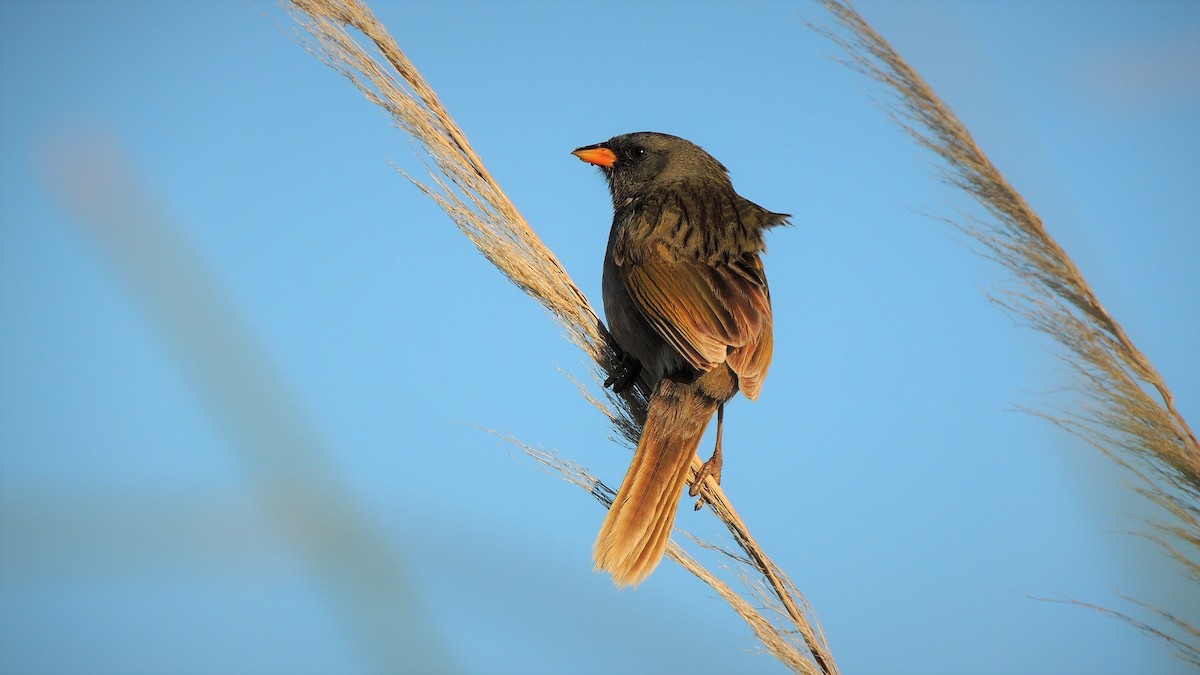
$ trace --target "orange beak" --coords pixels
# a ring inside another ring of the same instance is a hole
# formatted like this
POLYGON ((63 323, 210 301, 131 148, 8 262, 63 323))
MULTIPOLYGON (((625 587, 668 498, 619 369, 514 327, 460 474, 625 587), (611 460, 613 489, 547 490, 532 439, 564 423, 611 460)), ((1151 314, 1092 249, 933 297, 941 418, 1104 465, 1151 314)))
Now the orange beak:
POLYGON ((611 149, 596 145, 579 148, 571 153, 580 159, 591 164, 605 168, 611 168, 617 161, 617 156, 611 149))

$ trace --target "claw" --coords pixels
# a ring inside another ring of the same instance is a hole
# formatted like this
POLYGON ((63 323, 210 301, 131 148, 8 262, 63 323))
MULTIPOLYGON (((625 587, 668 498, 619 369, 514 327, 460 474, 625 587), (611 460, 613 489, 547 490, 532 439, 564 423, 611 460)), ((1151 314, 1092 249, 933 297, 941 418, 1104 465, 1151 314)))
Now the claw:
POLYGON ((612 387, 614 393, 620 393, 628 388, 636 379, 640 374, 642 367, 641 363, 631 356, 627 354, 623 354, 619 365, 615 368, 613 373, 607 378, 603 384, 604 387, 612 387))
MULTIPOLYGON (((702 466, 697 472, 696 477, 689 490, 689 496, 695 497, 699 495, 701 487, 707 477, 712 477, 718 486, 720 484, 723 464, 722 445, 724 403, 718 405, 717 416, 718 421, 715 446, 713 454, 702 466)), ((702 495, 695 504, 694 511, 702 508, 706 501, 702 495)))

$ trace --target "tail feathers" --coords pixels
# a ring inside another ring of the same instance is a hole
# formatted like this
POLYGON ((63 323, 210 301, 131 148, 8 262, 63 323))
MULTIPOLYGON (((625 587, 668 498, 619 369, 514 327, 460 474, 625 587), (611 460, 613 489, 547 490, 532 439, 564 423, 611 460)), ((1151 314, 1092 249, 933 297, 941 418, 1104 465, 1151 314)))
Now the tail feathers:
POLYGON ((594 549, 596 569, 610 572, 617 586, 636 585, 645 580, 660 562, 670 537, 679 498, 687 477, 692 457, 717 406, 717 402, 695 391, 693 387, 663 380, 651 400, 647 421, 634 458, 599 534, 594 549))

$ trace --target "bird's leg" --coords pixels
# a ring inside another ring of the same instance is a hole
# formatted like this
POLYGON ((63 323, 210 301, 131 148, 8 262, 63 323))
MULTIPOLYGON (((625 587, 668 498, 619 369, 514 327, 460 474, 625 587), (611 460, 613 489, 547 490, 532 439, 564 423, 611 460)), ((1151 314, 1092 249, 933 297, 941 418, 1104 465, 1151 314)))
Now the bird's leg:
MULTIPOLYGON (((702 466, 698 471, 694 482, 689 490, 689 496, 697 496, 706 477, 711 476, 719 486, 723 462, 722 451, 723 417, 724 403, 719 403, 717 411, 717 426, 715 448, 712 456, 702 466)), ((703 507, 705 500, 701 495, 694 508, 698 510, 703 507)))
POLYGON ((626 389, 634 382, 641 372, 642 366, 639 361, 627 353, 621 354, 621 362, 611 375, 606 379, 603 385, 605 387, 612 387, 614 393, 620 393, 626 389))

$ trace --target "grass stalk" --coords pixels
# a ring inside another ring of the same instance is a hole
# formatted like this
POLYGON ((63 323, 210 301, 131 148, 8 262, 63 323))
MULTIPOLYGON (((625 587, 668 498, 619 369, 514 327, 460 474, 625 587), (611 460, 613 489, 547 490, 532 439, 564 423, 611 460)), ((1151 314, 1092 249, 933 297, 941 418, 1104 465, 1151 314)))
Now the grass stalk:
MULTIPOLYGON (((1144 533, 1200 585, 1200 442, 1180 412, 1165 380, 1099 300, 1078 267, 1049 233, 1040 217, 986 156, 967 129, 927 83, 846 1, 817 0, 830 14, 837 28, 809 25, 838 45, 848 57, 846 63, 889 89, 890 99, 883 107, 908 134, 938 157, 946 181, 970 194, 991 218, 947 222, 980 242, 988 256, 1009 270, 1018 287, 990 298, 1000 306, 1058 343, 1060 356, 1069 368, 1082 404, 1076 408, 1034 412, 1089 443, 1131 472, 1138 492, 1162 508, 1163 516, 1144 533)), ((1200 631, 1179 616, 1134 600, 1185 635, 1177 639, 1125 614, 1104 610, 1147 632, 1166 639, 1185 660, 1200 666, 1200 631)))

